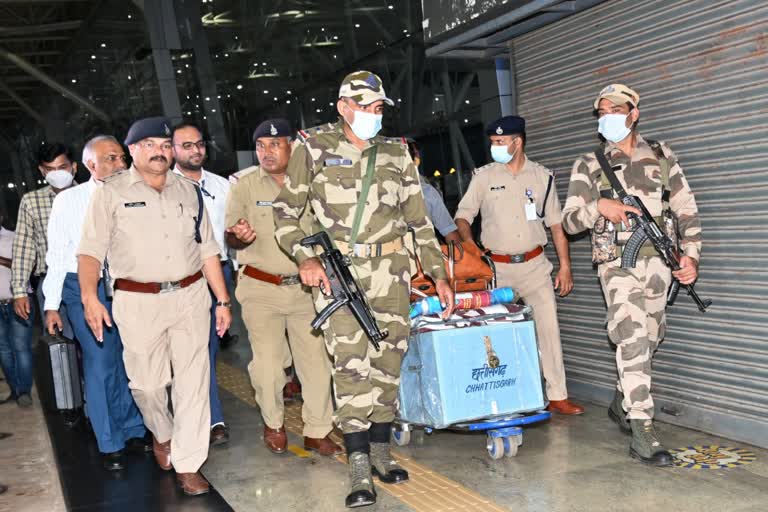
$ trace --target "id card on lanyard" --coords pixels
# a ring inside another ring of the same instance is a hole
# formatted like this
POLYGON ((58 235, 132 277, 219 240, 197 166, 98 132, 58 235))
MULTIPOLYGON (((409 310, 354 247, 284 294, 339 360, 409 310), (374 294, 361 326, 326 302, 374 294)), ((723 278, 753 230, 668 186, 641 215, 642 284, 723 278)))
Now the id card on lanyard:
POLYGON ((533 192, 530 188, 526 188, 526 194, 525 210, 526 220, 531 221, 539 220, 539 217, 537 213, 536 204, 533 198, 533 192))

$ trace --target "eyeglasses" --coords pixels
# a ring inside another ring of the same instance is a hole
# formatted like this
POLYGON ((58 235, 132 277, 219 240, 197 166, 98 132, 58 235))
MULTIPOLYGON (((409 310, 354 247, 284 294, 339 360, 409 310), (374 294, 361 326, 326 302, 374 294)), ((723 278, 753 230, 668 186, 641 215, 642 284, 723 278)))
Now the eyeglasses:
POLYGON ((179 146, 188 151, 193 149, 195 147, 200 150, 205 149, 207 145, 207 141, 201 140, 196 142, 185 142, 181 144, 174 144, 175 146, 179 146))
POLYGON ((172 150, 172 144, 169 142, 165 142, 160 144, 156 144, 155 142, 147 140, 142 141, 136 143, 146 150, 150 151, 157 148, 161 149, 163 151, 168 151, 172 150))

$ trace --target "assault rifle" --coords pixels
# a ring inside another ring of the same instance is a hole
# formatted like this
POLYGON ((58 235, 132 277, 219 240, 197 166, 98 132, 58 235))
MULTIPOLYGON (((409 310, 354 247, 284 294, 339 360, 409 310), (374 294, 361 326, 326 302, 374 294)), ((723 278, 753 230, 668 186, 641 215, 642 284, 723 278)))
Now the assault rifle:
MULTIPOLYGON (((641 200, 636 196, 629 195, 619 181, 606 157, 602 146, 594 152, 596 158, 609 182, 623 204, 634 207, 641 211, 641 216, 627 211, 627 215, 636 225, 631 236, 624 247, 621 264, 622 268, 634 268, 640 249, 648 239, 667 265, 674 271, 681 270, 680 261, 676 245, 659 227, 641 200)), ((695 291, 693 284, 683 285, 701 312, 705 312, 712 303, 710 299, 702 300, 695 291)), ((681 283, 675 279, 668 293, 667 304, 672 306, 677 296, 681 283)))
POLYGON ((351 273, 349 268, 351 261, 333 246, 327 233, 322 231, 299 241, 301 245, 307 247, 319 245, 324 251, 321 257, 330 284, 333 301, 320 312, 310 325, 317 330, 327 319, 339 309, 346 305, 360 325, 376 350, 380 351, 379 343, 389 335, 387 329, 381 330, 374 319, 364 293, 360 288, 351 273))
MULTIPOLYGON (((623 204, 637 208, 641 211, 641 216, 627 211, 627 216, 636 222, 636 228, 624 247, 621 264, 622 268, 634 268, 640 250, 646 240, 650 240, 653 245, 664 261, 674 272, 681 268, 677 248, 673 242, 659 227, 641 200, 636 196, 627 195, 625 191, 620 197, 623 204)), ((705 312, 712 303, 710 299, 702 300, 695 291, 692 284, 683 285, 701 312, 705 312)), ((672 305, 676 298, 681 284, 676 278, 670 288, 667 299, 667 304, 672 305)))

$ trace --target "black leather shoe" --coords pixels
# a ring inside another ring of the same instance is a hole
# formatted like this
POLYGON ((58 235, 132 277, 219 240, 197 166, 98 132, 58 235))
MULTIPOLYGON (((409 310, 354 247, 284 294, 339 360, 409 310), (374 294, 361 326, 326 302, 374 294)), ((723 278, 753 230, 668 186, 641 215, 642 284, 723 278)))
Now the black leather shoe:
POLYGON ((124 457, 122 451, 115 452, 109 453, 102 455, 102 463, 105 470, 110 471, 119 471, 124 469, 124 457))
POLYGON ((146 438, 140 437, 137 437, 129 439, 125 442, 125 450, 130 453, 133 454, 141 455, 149 453, 152 451, 152 444, 151 439, 147 440, 146 438))
POLYGON ((376 501, 377 495, 375 491, 359 490, 349 494, 345 500, 345 506, 348 508, 355 508, 373 505, 376 501))
POLYGON ((408 472, 404 469, 398 468, 390 470, 384 474, 380 473, 377 469, 376 466, 372 466, 372 474, 378 478, 381 482, 389 484, 395 484, 403 482, 409 480, 409 476, 408 472))

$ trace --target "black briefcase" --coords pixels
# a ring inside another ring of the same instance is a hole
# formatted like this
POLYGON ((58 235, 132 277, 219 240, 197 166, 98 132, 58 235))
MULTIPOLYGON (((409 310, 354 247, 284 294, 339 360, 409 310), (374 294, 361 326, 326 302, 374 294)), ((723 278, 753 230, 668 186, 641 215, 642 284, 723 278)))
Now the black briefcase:
POLYGON ((56 408, 65 411, 70 411, 82 408, 83 404, 83 397, 81 375, 76 342, 59 335, 55 336, 45 335, 44 340, 47 345, 55 397, 56 408))

